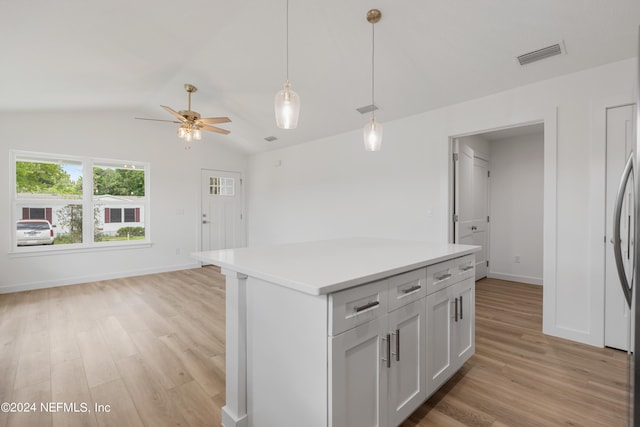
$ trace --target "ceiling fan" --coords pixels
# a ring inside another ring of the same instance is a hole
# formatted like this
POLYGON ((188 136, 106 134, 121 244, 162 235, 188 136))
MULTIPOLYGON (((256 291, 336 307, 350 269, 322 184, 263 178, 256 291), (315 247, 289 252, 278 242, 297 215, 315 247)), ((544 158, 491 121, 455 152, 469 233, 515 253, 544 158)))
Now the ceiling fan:
POLYGON ((184 87, 188 94, 188 109, 176 111, 167 106, 162 105, 160 106, 174 116, 177 120, 170 120, 143 118, 135 118, 141 120, 160 121, 181 124, 178 130, 178 136, 187 142, 194 140, 200 140, 202 137, 201 130, 205 130, 226 135, 230 133, 230 131, 211 125, 216 124, 232 122, 228 117, 221 117, 201 118, 199 113, 191 110, 191 94, 197 91, 197 87, 187 82, 184 87))

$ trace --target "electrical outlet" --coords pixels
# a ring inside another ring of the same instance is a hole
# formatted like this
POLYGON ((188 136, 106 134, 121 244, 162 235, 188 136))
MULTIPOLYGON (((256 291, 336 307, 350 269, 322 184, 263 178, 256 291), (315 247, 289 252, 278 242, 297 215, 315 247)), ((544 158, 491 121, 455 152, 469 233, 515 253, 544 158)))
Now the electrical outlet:
POLYGON ((515 255, 514 260, 515 263, 520 263, 520 255, 515 255))

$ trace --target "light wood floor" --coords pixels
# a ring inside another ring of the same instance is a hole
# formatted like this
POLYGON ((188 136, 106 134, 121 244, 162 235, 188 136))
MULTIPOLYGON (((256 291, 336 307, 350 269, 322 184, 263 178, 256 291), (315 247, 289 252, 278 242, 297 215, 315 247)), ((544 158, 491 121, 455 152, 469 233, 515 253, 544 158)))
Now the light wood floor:
MULTIPOLYGON (((212 267, 5 295, 0 295, 0 402, 37 403, 36 413, 0 413, 0 426, 148 426, 218 426, 224 399, 224 278, 212 267), (40 411, 40 402, 76 403, 76 407, 60 408, 58 413, 40 411), (105 405, 102 412, 95 412, 95 404, 105 405), (83 412, 83 402, 91 412, 83 412)), ((541 287, 487 279, 478 282, 476 292, 476 354, 446 385, 411 416, 402 426, 624 426, 626 354, 613 350, 596 348, 546 336, 541 333, 541 287)))

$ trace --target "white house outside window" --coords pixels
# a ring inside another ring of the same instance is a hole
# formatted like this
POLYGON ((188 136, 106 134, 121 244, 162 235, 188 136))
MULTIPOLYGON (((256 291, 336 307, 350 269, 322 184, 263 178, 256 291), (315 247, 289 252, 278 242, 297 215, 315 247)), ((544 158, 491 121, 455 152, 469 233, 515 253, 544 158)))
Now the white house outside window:
POLYGON ((21 231, 17 230, 13 245, 15 251, 37 250, 32 247, 37 246, 39 250, 58 250, 63 247, 101 247, 120 244, 148 243, 149 200, 148 196, 149 178, 149 165, 142 162, 96 159, 38 153, 14 151, 13 157, 15 184, 13 188, 13 216, 15 223, 19 223, 21 231), (37 232, 29 229, 29 224, 36 224, 37 220, 50 222, 53 230, 55 244, 45 247, 39 245, 36 238, 31 239, 37 232))

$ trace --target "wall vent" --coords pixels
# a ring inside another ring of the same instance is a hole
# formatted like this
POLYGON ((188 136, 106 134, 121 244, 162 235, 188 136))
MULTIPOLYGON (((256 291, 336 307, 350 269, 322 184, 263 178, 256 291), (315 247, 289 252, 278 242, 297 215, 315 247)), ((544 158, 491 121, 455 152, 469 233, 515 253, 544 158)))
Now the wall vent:
POLYGON ((378 110, 378 107, 376 105, 372 104, 370 104, 356 109, 359 113, 364 114, 377 110, 378 110))
POLYGON ((277 140, 278 138, 274 136, 267 136, 269 137, 266 137, 263 139, 269 142, 272 142, 277 140))
POLYGON ((554 56, 564 53, 562 43, 557 43, 550 46, 545 47, 531 52, 526 53, 517 57, 518 62, 522 65, 526 65, 535 62, 554 56))

